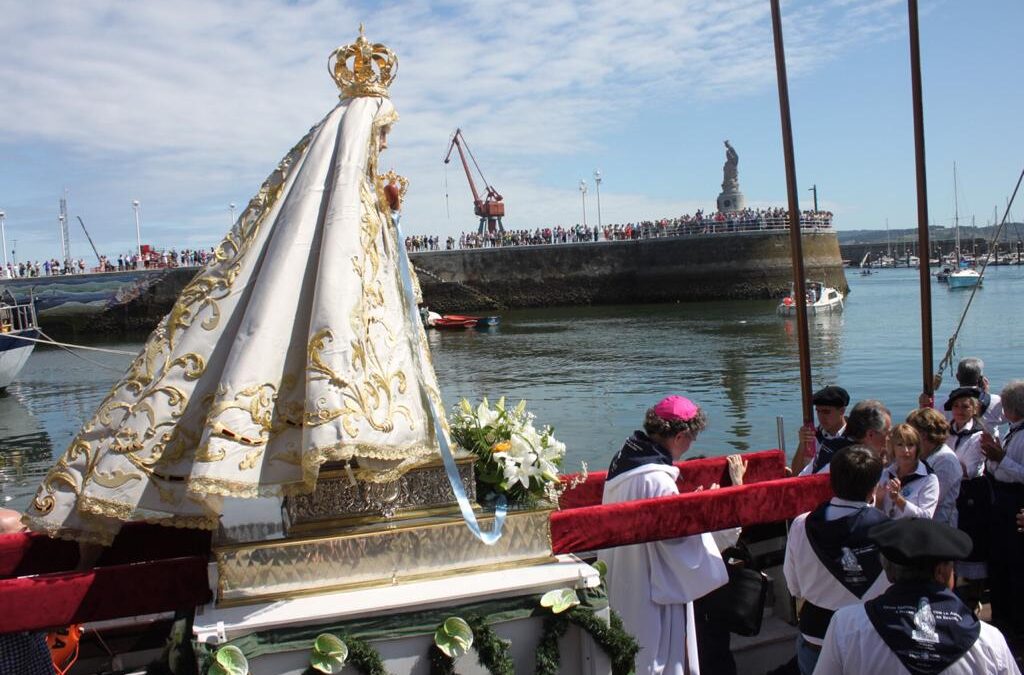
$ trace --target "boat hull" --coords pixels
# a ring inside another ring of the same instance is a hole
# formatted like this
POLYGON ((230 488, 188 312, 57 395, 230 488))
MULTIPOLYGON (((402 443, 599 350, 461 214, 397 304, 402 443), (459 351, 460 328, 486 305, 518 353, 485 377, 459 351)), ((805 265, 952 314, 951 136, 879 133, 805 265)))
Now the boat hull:
POLYGON ((982 285, 982 281, 980 275, 962 275, 953 273, 946 279, 950 289, 954 289, 971 288, 982 285))
POLYGON ((11 334, 0 334, 0 391, 4 390, 13 382, 25 365, 34 348, 34 343, 19 339, 17 336, 22 336, 37 339, 39 335, 37 331, 32 330, 11 334))
MULTIPOLYGON (((808 305, 806 307, 808 315, 829 314, 843 312, 843 302, 840 300, 827 303, 808 305)), ((797 310, 796 305, 787 305, 780 303, 777 309, 778 315, 786 317, 796 316, 797 310)))

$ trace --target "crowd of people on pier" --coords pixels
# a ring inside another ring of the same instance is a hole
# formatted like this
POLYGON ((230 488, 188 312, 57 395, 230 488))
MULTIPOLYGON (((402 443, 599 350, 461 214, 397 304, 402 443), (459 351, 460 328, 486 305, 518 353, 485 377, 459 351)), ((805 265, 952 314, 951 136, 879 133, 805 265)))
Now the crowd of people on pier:
POLYGON ((91 265, 83 258, 70 258, 63 261, 56 258, 32 261, 8 262, 4 270, 4 277, 8 279, 92 273, 193 266, 204 266, 214 254, 214 249, 193 249, 189 248, 162 250, 146 248, 141 254, 137 251, 119 254, 116 259, 102 254, 96 265, 91 265))
MULTIPOLYGON (((784 229, 788 227, 788 210, 781 208, 759 209, 748 208, 738 211, 706 214, 703 210, 673 218, 593 226, 582 225, 545 227, 487 232, 463 232, 458 238, 448 237, 444 243, 445 250, 475 248, 483 248, 631 240, 719 233, 784 229)), ((801 226, 810 229, 830 228, 832 221, 831 211, 801 211, 801 226)), ((441 238, 437 236, 418 235, 407 237, 405 243, 409 252, 440 250, 441 238)))
MULTIPOLYGON (((793 658, 771 674, 947 673, 1020 673, 1009 644, 1024 645, 1024 432, 1024 380, 1010 381, 998 394, 991 392, 980 358, 965 358, 958 363, 956 388, 936 400, 923 393, 901 423, 880 400, 864 399, 851 406, 851 395, 839 385, 826 386, 812 395, 818 425, 801 428, 797 451, 787 472, 800 475, 827 474, 834 497, 791 522, 783 566, 785 581, 799 608, 798 633, 793 658), (984 600, 991 604, 991 625, 977 618, 984 600)), ((736 673, 727 630, 702 616, 700 598, 730 582, 719 548, 718 533, 621 547, 609 552, 609 601, 640 645, 636 672, 691 672, 736 673)), ((605 504, 677 494, 678 462, 707 423, 705 412, 686 398, 671 395, 647 411, 642 431, 635 432, 611 461, 604 493, 605 504)), ((738 455, 727 459, 732 485, 741 484, 745 468, 737 465, 738 455)))

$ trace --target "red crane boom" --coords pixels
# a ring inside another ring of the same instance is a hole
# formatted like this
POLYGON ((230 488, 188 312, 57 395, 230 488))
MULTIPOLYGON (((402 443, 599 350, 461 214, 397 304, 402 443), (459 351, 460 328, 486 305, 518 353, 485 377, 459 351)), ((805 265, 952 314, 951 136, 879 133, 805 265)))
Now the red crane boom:
POLYGON ((479 232, 483 233, 485 229, 490 232, 503 231, 502 219, 505 214, 505 207, 502 196, 488 183, 462 134, 461 129, 457 128, 452 137, 444 162, 446 165, 450 162, 453 149, 457 149, 474 199, 474 214, 480 218, 479 232), (466 159, 468 153, 484 185, 485 191, 484 199, 481 199, 466 159))

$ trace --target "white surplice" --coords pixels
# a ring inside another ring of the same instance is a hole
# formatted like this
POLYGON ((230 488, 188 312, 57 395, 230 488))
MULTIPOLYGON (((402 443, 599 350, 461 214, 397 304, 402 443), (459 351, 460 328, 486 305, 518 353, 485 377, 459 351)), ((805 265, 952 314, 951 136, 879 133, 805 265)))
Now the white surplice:
MULTIPOLYGON (((726 583, 728 578, 724 563, 711 535, 706 534, 620 547, 601 552, 601 558, 608 563, 608 582, 610 605, 621 617, 626 630, 636 638, 641 648, 636 661, 636 675, 699 675, 699 668, 692 602, 726 583)), ((647 464, 628 471, 606 482, 604 489, 603 504, 609 504, 678 494, 676 483, 680 469, 669 465, 647 464)))

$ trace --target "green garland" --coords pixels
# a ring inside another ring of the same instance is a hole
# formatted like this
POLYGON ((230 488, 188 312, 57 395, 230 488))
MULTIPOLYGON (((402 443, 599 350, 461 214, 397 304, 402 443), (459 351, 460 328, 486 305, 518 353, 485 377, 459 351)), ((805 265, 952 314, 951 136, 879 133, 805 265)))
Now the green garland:
POLYGON ((613 675, 629 675, 635 668, 635 658, 639 650, 639 646, 635 639, 624 630, 621 618, 610 608, 610 621, 608 625, 593 613, 584 609, 577 607, 568 611, 568 619, 591 635, 604 652, 608 655, 612 662, 612 669, 613 675))
POLYGON ((474 639, 474 646, 478 655, 479 663, 483 666, 493 675, 515 675, 515 664, 510 655, 509 642, 500 638, 481 616, 472 616, 467 621, 473 631, 474 639))
POLYGON ((600 648, 608 655, 612 663, 612 675, 628 675, 635 670, 635 657, 639 650, 639 646, 635 639, 624 630, 621 619, 614 611, 610 610, 610 624, 606 624, 591 611, 581 607, 575 607, 562 614, 553 614, 545 618, 540 642, 537 649, 535 675, 557 675, 560 670, 560 656, 558 641, 565 633, 570 622, 577 625, 591 635, 600 648))
MULTIPOLYGON (((377 650, 366 641, 350 636, 339 636, 348 648, 349 652, 345 665, 351 665, 355 670, 363 675, 389 675, 377 650)), ((304 671, 302 675, 324 675, 310 666, 304 671)))
POLYGON ((430 675, 455 675, 454 660, 439 649, 436 644, 431 644, 428 654, 430 670, 429 671, 430 675))
POLYGON ((545 617, 541 637, 536 651, 535 668, 535 675, 558 675, 560 667, 559 639, 566 633, 569 621, 564 614, 552 614, 545 617))

